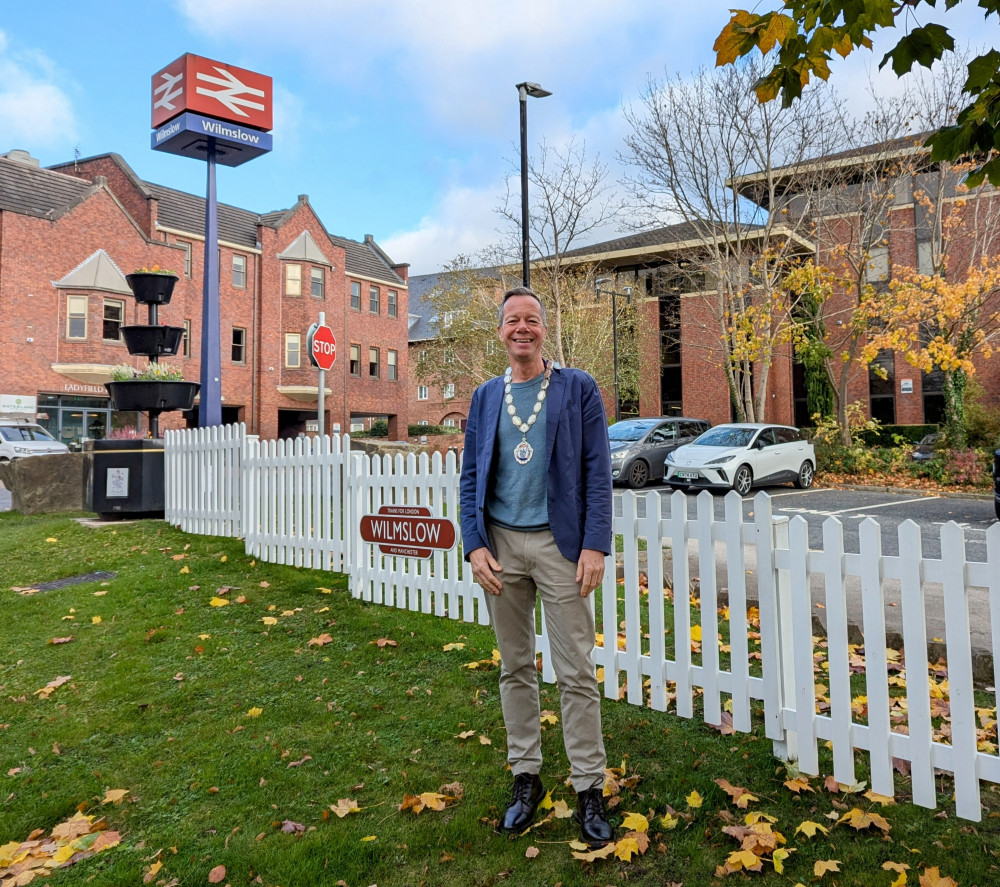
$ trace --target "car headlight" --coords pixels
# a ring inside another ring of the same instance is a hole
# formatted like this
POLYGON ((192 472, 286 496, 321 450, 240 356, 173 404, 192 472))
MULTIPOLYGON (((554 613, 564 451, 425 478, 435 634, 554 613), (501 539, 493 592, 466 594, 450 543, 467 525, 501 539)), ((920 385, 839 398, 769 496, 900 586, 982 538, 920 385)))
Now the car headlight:
POLYGON ((13 448, 14 452, 19 454, 26 455, 31 454, 32 450, 28 448, 14 446, 13 448))
POLYGON ((729 462, 736 458, 737 454, 733 454, 712 460, 711 460, 706 463, 708 465, 721 465, 729 462))
POLYGON ((670 451, 666 456, 665 461, 668 463, 674 464, 675 460, 674 455, 674 451, 670 451))
POLYGON ((611 461, 620 461, 624 459, 626 455, 624 451, 618 451, 611 453, 611 461))

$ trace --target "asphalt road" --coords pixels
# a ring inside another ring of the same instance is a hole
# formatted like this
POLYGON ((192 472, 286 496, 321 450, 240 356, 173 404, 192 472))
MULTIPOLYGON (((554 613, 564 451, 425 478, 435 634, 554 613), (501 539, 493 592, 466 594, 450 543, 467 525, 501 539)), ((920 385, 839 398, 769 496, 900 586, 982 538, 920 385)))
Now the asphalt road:
MULTIPOLYGON (((986 529, 995 522, 993 502, 988 498, 959 497, 911 491, 881 492, 817 487, 802 491, 788 486, 767 488, 765 492, 771 497, 774 514, 790 517, 801 516, 808 522, 810 548, 822 548, 822 525, 829 518, 836 518, 843 525, 846 552, 859 552, 858 528, 865 518, 874 518, 882 528, 883 554, 896 555, 899 550, 897 528, 903 521, 912 520, 920 526, 924 556, 934 558, 940 557, 940 527, 952 520, 965 529, 967 560, 986 561, 985 537, 986 529)), ((660 484, 636 492, 640 517, 645 514, 646 496, 653 489, 661 494, 661 516, 670 516, 672 490, 660 484)), ((712 493, 716 516, 723 517, 724 493, 712 493)), ((697 494, 689 492, 686 496, 689 516, 695 516, 697 494)), ((743 503, 744 517, 751 517, 755 506, 753 498, 748 497, 743 503)), ((616 487, 616 514, 620 514, 622 491, 616 487)))

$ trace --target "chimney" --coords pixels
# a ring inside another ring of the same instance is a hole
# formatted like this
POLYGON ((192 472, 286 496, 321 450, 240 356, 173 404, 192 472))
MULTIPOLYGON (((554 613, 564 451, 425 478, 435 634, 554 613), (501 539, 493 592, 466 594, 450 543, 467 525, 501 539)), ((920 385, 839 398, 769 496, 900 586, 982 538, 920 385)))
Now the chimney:
POLYGON ((11 161, 20 163, 40 169, 40 164, 39 160, 31 156, 28 151, 21 149, 13 149, 1 156, 11 161))

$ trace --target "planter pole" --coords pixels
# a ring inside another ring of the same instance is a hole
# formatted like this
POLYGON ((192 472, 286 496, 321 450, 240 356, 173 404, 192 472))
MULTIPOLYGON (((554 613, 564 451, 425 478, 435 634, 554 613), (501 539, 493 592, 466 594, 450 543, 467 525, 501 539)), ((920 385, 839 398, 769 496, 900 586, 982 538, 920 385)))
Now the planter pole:
POLYGON ((221 339, 220 328, 218 229, 216 189, 216 139, 210 135, 207 140, 207 178, 204 271, 201 352, 201 384, 198 425, 202 427, 221 425, 221 339))

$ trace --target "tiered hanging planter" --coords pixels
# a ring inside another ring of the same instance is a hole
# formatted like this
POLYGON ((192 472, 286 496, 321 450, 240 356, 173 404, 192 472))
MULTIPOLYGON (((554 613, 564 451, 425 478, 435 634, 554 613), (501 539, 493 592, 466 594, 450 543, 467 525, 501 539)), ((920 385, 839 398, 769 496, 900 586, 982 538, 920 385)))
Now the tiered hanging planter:
POLYGON ((88 441, 89 466, 87 478, 87 506, 105 519, 126 514, 162 517, 164 510, 164 447, 159 437, 158 418, 161 412, 191 409, 201 385, 174 377, 179 371, 159 366, 159 356, 175 356, 183 339, 183 328, 158 324, 158 306, 169 304, 178 275, 155 268, 151 271, 145 269, 125 276, 137 302, 148 305, 148 324, 122 326, 122 335, 130 355, 147 356, 150 362, 145 370, 137 371, 130 367, 123 367, 114 375, 135 376, 105 383, 115 410, 145 412, 149 414, 149 428, 153 439, 108 439, 88 441))
POLYGON ((159 377, 158 362, 160 356, 173 356, 178 352, 183 336, 183 328, 158 324, 158 306, 168 304, 171 300, 174 287, 179 278, 171 272, 156 269, 135 272, 125 277, 137 302, 148 306, 148 325, 124 325, 121 332, 130 355, 146 356, 151 360, 148 372, 137 374, 137 378, 110 382, 105 385, 110 395, 114 410, 148 412, 152 437, 158 438, 158 417, 161 412, 192 409, 195 397, 201 386, 197 383, 159 377))

